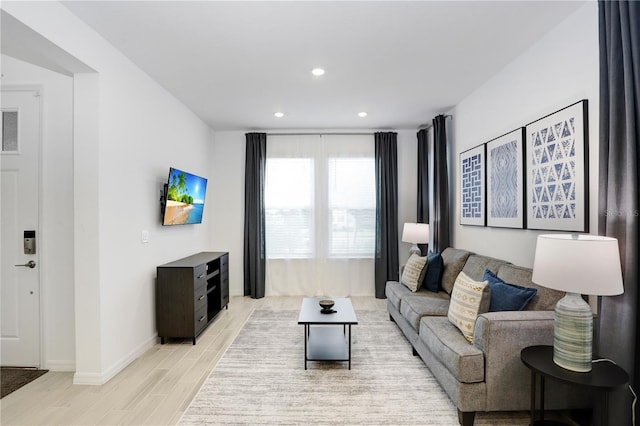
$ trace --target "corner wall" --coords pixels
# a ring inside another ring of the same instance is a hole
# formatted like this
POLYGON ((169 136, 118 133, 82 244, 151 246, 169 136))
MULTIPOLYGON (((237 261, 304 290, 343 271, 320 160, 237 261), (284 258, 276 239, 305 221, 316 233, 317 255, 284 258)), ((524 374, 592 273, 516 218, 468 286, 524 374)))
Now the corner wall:
POLYGON ((74 188, 63 188, 64 196, 73 198, 75 217, 74 296, 60 304, 75 308, 76 358, 75 384, 103 384, 156 343, 155 308, 155 284, 156 266, 210 248, 209 239, 212 213, 205 208, 204 224, 169 227, 160 226, 159 194, 171 166, 210 178, 209 158, 213 133, 207 125, 115 48, 58 2, 3 2, 3 10, 50 42, 50 46, 61 49, 96 72, 74 75, 74 99, 75 105, 73 154, 74 188), (149 243, 141 244, 141 230, 149 231, 149 243))
POLYGON ((472 94, 459 103, 452 111, 453 119, 453 173, 452 246, 507 260, 524 267, 532 267, 537 235, 546 232, 460 225, 459 153, 467 150, 583 99, 589 99, 589 225, 590 233, 597 234, 599 104, 598 7, 596 2, 588 2, 562 22, 554 29, 472 94))

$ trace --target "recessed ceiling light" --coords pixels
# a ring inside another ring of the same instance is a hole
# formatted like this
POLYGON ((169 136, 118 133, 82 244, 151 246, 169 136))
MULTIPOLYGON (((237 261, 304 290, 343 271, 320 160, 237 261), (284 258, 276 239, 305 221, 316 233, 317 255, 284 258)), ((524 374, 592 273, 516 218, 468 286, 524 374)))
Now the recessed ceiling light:
POLYGON ((325 70, 321 68, 315 68, 311 71, 314 76, 321 76, 325 74, 325 70))
POLYGON ((278 118, 282 118, 284 115, 284 113, 280 112, 276 112, 275 111, 274 116, 278 118))
POLYGON ((367 112, 366 112, 362 111, 364 112, 359 112, 357 115, 362 118, 366 117, 368 115, 367 112))

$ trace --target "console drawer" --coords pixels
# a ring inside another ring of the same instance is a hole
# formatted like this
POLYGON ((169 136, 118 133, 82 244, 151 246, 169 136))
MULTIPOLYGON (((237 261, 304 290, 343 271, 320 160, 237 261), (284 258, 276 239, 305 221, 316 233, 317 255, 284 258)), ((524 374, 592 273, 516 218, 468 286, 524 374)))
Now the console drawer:
POLYGON ((207 312, 207 308, 206 303, 205 305, 196 311, 195 314, 194 318, 195 324, 195 335, 198 335, 200 331, 204 329, 208 323, 207 312))
POLYGON ((206 307, 207 301, 207 290, 206 281, 205 281, 202 286, 195 290, 194 299, 194 310, 197 311, 204 306, 206 307))

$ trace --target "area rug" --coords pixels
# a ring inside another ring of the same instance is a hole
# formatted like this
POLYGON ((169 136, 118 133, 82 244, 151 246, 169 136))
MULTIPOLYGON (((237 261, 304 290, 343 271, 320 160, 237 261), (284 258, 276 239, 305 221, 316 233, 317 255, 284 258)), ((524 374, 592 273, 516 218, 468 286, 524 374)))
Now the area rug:
POLYGON ((49 370, 45 370, 22 368, 1 367, 0 372, 0 385, 1 383, 0 399, 3 398, 16 390, 27 384, 46 373, 49 370))
MULTIPOLYGON (((419 357, 414 357, 409 344, 384 311, 357 311, 358 325, 353 326, 352 370, 348 370, 346 362, 308 362, 308 370, 304 371, 304 327, 297 324, 298 311, 256 310, 200 389, 180 420, 180 425, 224 425, 237 424, 250 425, 365 424, 458 426, 457 410, 419 357)), ((528 424, 526 413, 504 413, 490 414, 476 415, 476 424, 507 425, 528 424)))

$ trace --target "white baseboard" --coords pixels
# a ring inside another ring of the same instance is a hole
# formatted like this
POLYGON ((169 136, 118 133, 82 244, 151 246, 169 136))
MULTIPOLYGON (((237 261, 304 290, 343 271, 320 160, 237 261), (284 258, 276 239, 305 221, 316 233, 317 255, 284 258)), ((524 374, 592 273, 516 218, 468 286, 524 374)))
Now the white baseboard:
POLYGON ((84 385, 102 385, 106 383, 127 367, 131 363, 155 345, 157 341, 157 336, 154 335, 127 355, 113 365, 105 371, 101 373, 89 373, 75 372, 73 380, 73 384, 84 385))
POLYGON ((103 378, 103 374, 93 373, 79 373, 75 372, 73 379, 73 384, 80 385, 101 385, 107 382, 103 378))
POLYGON ((71 360, 46 360, 42 368, 50 371, 61 372, 75 372, 75 361, 71 360))

